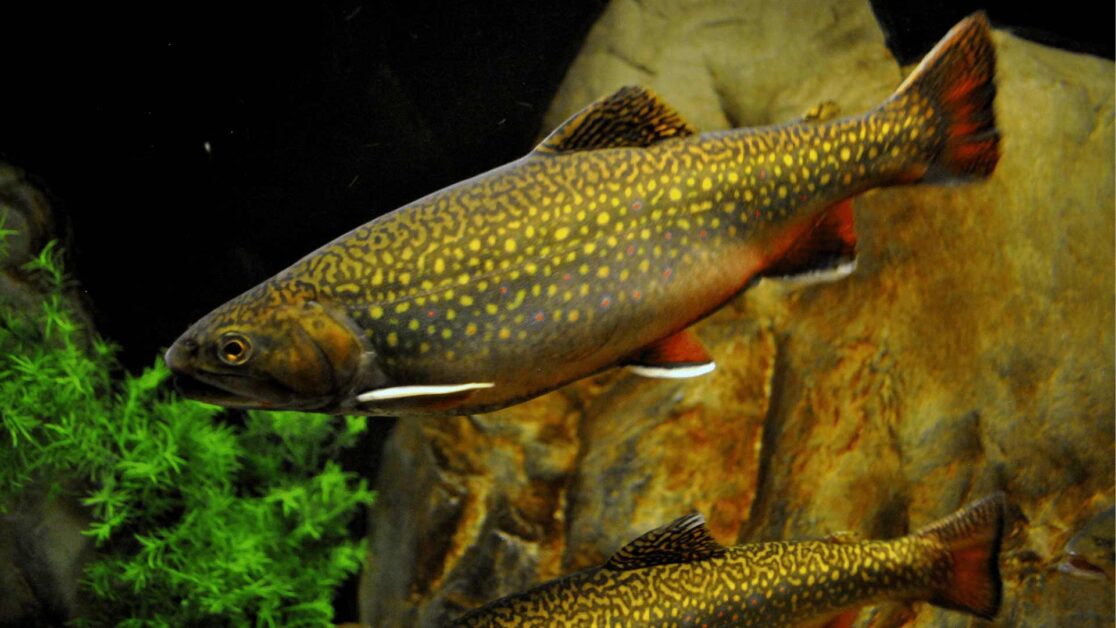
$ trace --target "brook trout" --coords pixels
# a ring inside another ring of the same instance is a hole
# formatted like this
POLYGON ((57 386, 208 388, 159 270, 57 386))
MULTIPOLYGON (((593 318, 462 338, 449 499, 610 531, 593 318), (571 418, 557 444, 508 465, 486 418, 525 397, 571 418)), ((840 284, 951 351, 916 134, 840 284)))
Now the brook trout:
POLYGON ((455 626, 765 626, 850 626, 861 606, 891 600, 923 601, 986 618, 996 616, 1002 599, 998 560, 1003 527, 1004 496, 998 493, 906 537, 888 541, 848 542, 826 541, 772 542, 723 547, 712 538, 700 515, 686 516, 640 537, 619 550, 607 563, 499 600, 471 611, 456 621, 455 626))
POLYGON ((630 86, 584 108, 519 160, 427 196, 345 234, 199 320, 172 345, 165 357, 186 396, 229 406, 375 415, 474 413, 506 407, 614 366, 627 366, 645 377, 689 377, 711 372, 714 361, 687 327, 716 310, 760 277, 797 275, 853 259, 856 241, 849 199, 871 188, 914 182, 982 178, 993 172, 999 157, 999 138, 993 114, 995 56, 985 16, 978 13, 957 25, 887 101, 863 116, 700 134, 648 90, 630 86))

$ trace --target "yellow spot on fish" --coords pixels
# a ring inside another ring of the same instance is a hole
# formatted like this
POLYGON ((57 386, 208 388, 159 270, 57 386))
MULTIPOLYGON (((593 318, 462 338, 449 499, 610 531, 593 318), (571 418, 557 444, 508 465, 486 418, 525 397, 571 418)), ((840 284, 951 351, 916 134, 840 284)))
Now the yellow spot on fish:
POLYGON ((408 325, 408 328, 412 330, 418 330, 420 326, 418 319, 411 319, 408 325))
POLYGON ((563 227, 556 228, 554 235, 557 240, 563 240, 568 236, 570 231, 568 227, 563 227))
POLYGON ((608 266, 601 266, 596 273, 599 278, 607 278, 609 274, 610 270, 608 266))
POLYGON ((434 272, 439 274, 444 272, 445 266, 444 260, 441 258, 439 258, 434 261, 433 269, 434 267, 434 272))
POLYGON ((569 312, 567 319, 571 322, 575 322, 579 319, 580 315, 578 310, 574 309, 569 312))
POLYGON ((452 336, 452 329, 447 327, 442 330, 441 334, 442 338, 447 339, 451 338, 452 336))
POLYGON ((504 248, 507 252, 511 253, 516 251, 517 245, 516 240, 508 238, 505 242, 504 248))
POLYGON ((459 301, 460 301, 461 305, 467 307, 473 305, 474 299, 469 295, 462 295, 459 301))
POLYGON ((701 183, 701 189, 707 191, 712 188, 712 181, 709 177, 705 177, 701 183))
POLYGON ((411 304, 407 301, 403 301, 396 305, 394 309, 395 313, 404 313, 409 310, 411 304))
POLYGON ((850 148, 846 147, 842 147, 840 153, 840 158, 844 161, 848 161, 851 156, 850 148))
POLYGON ((787 186, 779 186, 778 191, 778 195, 780 199, 786 198, 788 191, 786 187, 787 186))
POLYGON ((396 347, 398 344, 398 337, 397 333, 393 332, 389 332, 386 339, 389 347, 396 347))
POLYGON ((498 311, 498 306, 492 303, 490 303, 485 306, 486 313, 493 315, 497 314, 499 310, 498 311))
POLYGON ((508 339, 511 335, 510 329, 506 327, 501 327, 498 333, 498 337, 501 339, 508 339))
POLYGON ((611 217, 609 213, 605 212, 602 212, 597 215, 596 221, 598 225, 605 225, 609 223, 611 217))
POLYGON ((370 317, 376 320, 380 319, 383 315, 384 312, 382 307, 377 305, 372 305, 369 310, 370 317))
POLYGON ((733 184, 737 182, 739 178, 738 174, 735 172, 729 172, 728 177, 728 181, 733 184))
POLYGON ((465 332, 467 336, 471 336, 475 335, 477 331, 477 327, 475 323, 468 323, 465 328, 465 332))
POLYGON ((676 201, 680 199, 682 195, 680 190, 676 187, 671 189, 669 193, 669 197, 672 201, 676 201))

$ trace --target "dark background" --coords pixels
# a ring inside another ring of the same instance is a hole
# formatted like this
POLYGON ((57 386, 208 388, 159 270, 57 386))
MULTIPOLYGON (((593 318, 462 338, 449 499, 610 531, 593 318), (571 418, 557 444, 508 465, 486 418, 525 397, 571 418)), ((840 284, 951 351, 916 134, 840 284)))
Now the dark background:
MULTIPOLYGON (((525 154, 538 138, 543 114, 594 19, 604 7, 604 1, 500 0, 492 2, 372 1, 347 0, 264 4, 150 3, 144 7, 5 6, 0 12, 0 158, 21 167, 48 192, 67 229, 68 266, 83 287, 100 332, 122 345, 122 360, 133 371, 146 366, 192 321, 341 233, 434 190, 525 154)), ((1114 4, 1102 2, 1065 2, 1020 8, 1021 2, 902 2, 878 0, 872 4, 894 51, 904 64, 918 60, 961 16, 985 7, 994 24, 1043 43, 1113 57, 1114 4)), ((344 464, 371 477, 390 422, 375 422, 365 445, 344 464)), ((338 596, 338 621, 356 619, 355 596, 351 585, 338 596)))

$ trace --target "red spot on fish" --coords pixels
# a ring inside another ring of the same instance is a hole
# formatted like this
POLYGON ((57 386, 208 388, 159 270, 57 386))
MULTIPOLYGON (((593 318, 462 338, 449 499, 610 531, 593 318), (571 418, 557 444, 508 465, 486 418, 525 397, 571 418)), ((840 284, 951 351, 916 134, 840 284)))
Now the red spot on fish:
POLYGON ((639 290, 633 290, 632 293, 632 297, 636 300, 640 300, 642 295, 641 291, 639 290))
POLYGON ((664 234, 664 238, 667 240, 671 240, 672 238, 672 233, 669 231, 668 231, 664 234))
POLYGON ((544 320, 545 318, 544 313, 540 311, 541 312, 537 312, 534 316, 534 320, 540 322, 544 320))
POLYGON ((762 168, 758 170, 758 178, 763 181, 766 177, 766 169, 762 168))
POLYGON ((630 255, 634 254, 636 251, 636 246, 633 244, 629 244, 629 245, 626 250, 627 254, 630 255))
POLYGON ((566 281, 570 281, 572 277, 571 278, 571 274, 567 273, 566 272, 563 276, 563 280, 566 281))
POLYGON ((663 271, 662 275, 664 279, 669 279, 672 275, 672 269, 668 268, 663 271))
POLYGON ((639 201, 634 201, 631 205, 632 210, 637 212, 641 210, 642 208, 642 203, 639 201))
POLYGON ((801 193, 799 196, 799 200, 803 202, 807 201, 809 199, 809 195, 805 193, 801 193))
POLYGON ((708 233, 706 229, 701 229, 699 233, 699 237, 702 239, 706 239, 708 235, 708 233))
POLYGON ((431 309, 427 311, 427 317, 432 318, 436 317, 437 313, 435 309, 431 309))
POLYGON ((604 297, 601 301, 601 307, 606 309, 610 307, 611 303, 611 299, 608 297, 604 297))
POLYGON ((499 289, 499 293, 500 295, 504 295, 506 294, 508 290, 506 286, 500 286, 499 289))
POLYGON ((761 210, 757 209, 755 210, 754 211, 754 217, 758 219, 760 216, 760 211, 761 210))

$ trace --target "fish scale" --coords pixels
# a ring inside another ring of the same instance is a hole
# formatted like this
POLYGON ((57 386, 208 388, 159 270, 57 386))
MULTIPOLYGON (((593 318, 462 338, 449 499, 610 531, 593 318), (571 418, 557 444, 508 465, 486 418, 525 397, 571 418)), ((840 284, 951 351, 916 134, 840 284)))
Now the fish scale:
POLYGON ((999 142, 992 111, 994 60, 986 19, 978 15, 957 26, 889 100, 866 114, 832 121, 805 120, 782 125, 699 134, 648 89, 626 87, 575 114, 524 158, 431 194, 345 234, 195 323, 169 350, 166 357, 185 395, 231 406, 311 409, 325 412, 372 414, 457 414, 502 408, 614 366, 629 366, 640 375, 684 378, 710 372, 714 360, 685 328, 708 315, 761 277, 806 275, 854 258, 856 239, 849 199, 871 188, 915 182, 988 177, 999 158, 999 142))

